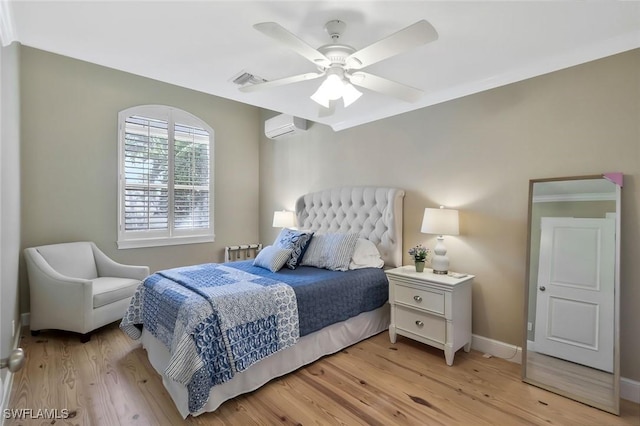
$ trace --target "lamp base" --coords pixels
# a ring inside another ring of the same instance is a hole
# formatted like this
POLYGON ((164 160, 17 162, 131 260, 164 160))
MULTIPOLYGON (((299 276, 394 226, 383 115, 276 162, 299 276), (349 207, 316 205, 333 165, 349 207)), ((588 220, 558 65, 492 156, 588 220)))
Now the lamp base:
POLYGON ((449 259, 446 255, 447 250, 443 243, 443 237, 439 236, 437 239, 437 243, 434 248, 434 252, 433 256, 431 260, 431 266, 434 274, 445 275, 448 273, 449 263, 449 259))

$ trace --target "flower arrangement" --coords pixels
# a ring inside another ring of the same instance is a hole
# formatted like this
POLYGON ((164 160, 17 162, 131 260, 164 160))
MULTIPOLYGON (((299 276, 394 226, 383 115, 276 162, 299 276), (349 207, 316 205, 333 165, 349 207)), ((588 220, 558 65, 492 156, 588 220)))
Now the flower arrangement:
POLYGON ((418 262, 419 261, 424 262, 429 253, 429 249, 425 248, 422 244, 418 244, 418 245, 409 249, 408 254, 413 257, 414 261, 418 262))

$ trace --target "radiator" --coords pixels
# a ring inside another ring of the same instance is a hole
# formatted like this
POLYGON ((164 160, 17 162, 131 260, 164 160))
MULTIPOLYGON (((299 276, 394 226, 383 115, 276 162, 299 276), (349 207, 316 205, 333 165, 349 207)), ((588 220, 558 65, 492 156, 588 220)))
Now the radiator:
POLYGON ((262 249, 262 244, 242 244, 244 245, 226 246, 225 251, 224 262, 232 262, 251 259, 254 259, 259 251, 262 249))

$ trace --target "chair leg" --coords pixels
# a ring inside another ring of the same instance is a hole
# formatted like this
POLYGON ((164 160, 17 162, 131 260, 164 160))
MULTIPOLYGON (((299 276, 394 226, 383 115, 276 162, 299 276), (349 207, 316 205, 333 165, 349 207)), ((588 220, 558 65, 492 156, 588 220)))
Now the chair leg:
POLYGON ((80 337, 80 341, 81 343, 85 343, 89 342, 91 337, 91 333, 85 333, 87 334, 82 334, 80 337))
POLYGON ((31 330, 31 336, 35 336, 34 337, 39 335, 40 334, 40 330, 31 330))

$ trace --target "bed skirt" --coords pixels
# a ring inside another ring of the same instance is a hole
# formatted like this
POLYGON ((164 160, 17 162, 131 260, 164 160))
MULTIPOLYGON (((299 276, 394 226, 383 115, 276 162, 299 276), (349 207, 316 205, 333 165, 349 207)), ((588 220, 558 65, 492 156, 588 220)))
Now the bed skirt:
POLYGON ((209 400, 202 410, 196 413, 189 413, 187 387, 164 377, 163 373, 171 355, 164 345, 148 332, 143 331, 142 343, 147 352, 151 364, 162 377, 164 386, 171 396, 180 414, 185 418, 190 414, 195 416, 216 410, 222 403, 239 395, 255 390, 271 380, 289 373, 322 357, 339 351, 349 346, 386 330, 389 325, 389 306, 386 302, 382 307, 372 311, 362 313, 345 321, 333 324, 318 331, 302 337, 295 345, 276 353, 234 376, 231 380, 211 389, 209 400))

